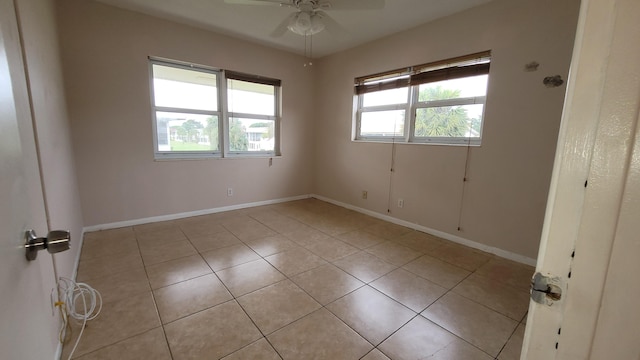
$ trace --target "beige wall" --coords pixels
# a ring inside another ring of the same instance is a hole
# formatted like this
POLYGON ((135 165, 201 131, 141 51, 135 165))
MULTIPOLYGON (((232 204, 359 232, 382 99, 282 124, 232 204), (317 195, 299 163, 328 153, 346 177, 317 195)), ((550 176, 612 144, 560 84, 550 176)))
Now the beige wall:
POLYGON ((17 0, 17 6, 23 40, 23 48, 27 67, 33 114, 43 182, 48 225, 50 230, 63 229, 71 231, 72 239, 71 250, 54 255, 57 276, 71 277, 75 270, 75 262, 80 250, 79 243, 82 232, 83 224, 74 159, 72 149, 71 133, 66 107, 56 25, 54 0, 17 0))
POLYGON ((88 1, 66 0, 57 1, 66 83, 84 218, 87 226, 160 216, 313 193, 348 204, 387 215, 389 197, 392 217, 529 258, 536 258, 565 88, 546 88, 541 81, 546 76, 560 74, 566 79, 575 30, 579 1, 496 1, 351 50, 320 59, 312 68, 302 66, 302 57, 176 23, 88 1), (282 157, 275 159, 271 168, 266 159, 175 161, 153 161, 153 153, 147 56, 164 57, 283 79, 282 157), (493 55, 482 145, 469 150, 468 182, 462 199, 462 181, 467 153, 466 147, 418 145, 395 145, 395 173, 390 177, 391 144, 352 143, 353 77, 490 49, 493 55), (524 65, 534 60, 541 64, 538 72, 524 72, 524 65), (403 209, 394 206, 398 197, 406 201, 403 209), (226 187, 233 187, 236 195, 227 198, 226 187), (361 200, 361 190, 368 190, 368 200, 361 200), (456 230, 461 212, 461 231, 456 230))
POLYGON ((311 161, 314 143, 310 125, 314 111, 312 94, 312 70, 303 66, 304 59, 298 56, 183 25, 85 0, 58 0, 58 10, 67 94, 71 120, 84 218, 87 226, 166 215, 308 194, 312 191, 311 161), (282 105, 282 157, 273 159, 273 166, 269 167, 267 158, 255 159, 214 159, 191 161, 154 161, 149 87, 148 56, 162 57, 282 79, 283 84, 282 105), (227 187, 234 187, 234 197, 227 197, 227 187))
POLYGON ((321 60, 318 67, 318 92, 316 129, 318 149, 315 160, 316 172, 314 189, 318 195, 387 215, 387 198, 391 197, 391 216, 482 244, 534 259, 537 254, 563 102, 565 87, 547 88, 541 83, 544 77, 558 74, 567 77, 577 18, 579 1, 531 1, 496 0, 490 3, 321 60), (485 116, 482 146, 470 148, 468 169, 468 181, 462 202, 462 183, 467 149, 463 147, 427 145, 396 145, 395 173, 390 177, 392 145, 351 142, 353 78, 359 76, 476 52, 492 50, 492 61, 485 116), (524 65, 532 61, 540 62, 538 72, 524 72, 524 65), (404 198, 404 209, 396 208, 397 198, 404 198), (457 231, 459 211, 462 210, 461 231, 457 231), (368 190, 368 200, 361 199, 361 190, 368 190))

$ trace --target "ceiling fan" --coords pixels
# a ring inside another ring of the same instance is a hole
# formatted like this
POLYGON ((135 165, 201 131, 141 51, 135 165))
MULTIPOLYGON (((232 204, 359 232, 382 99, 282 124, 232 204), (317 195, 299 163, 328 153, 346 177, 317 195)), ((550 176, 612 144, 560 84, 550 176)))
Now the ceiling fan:
POLYGON ((385 0, 225 0, 225 3, 243 5, 274 5, 296 9, 296 11, 290 15, 281 22, 270 35, 273 37, 280 37, 285 34, 287 30, 303 36, 312 35, 316 34, 326 29, 330 32, 335 33, 343 31, 343 27, 330 17, 324 10, 361 10, 382 9, 385 5, 385 0))

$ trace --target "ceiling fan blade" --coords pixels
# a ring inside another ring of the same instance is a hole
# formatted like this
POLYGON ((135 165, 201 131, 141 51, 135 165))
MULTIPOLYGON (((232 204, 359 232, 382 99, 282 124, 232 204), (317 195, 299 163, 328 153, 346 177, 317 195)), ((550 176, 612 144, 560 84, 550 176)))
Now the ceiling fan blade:
POLYGON ((271 37, 281 37, 287 32, 289 23, 297 14, 298 13, 292 13, 292 14, 286 17, 270 34, 271 37))
POLYGON ((385 0, 330 0, 328 1, 323 1, 319 3, 319 7, 325 10, 370 10, 383 9, 385 6, 385 0))
POLYGON ((277 0, 224 0, 224 2, 228 4, 239 5, 289 5, 289 1, 277 0))
POLYGON ((347 30, 326 13, 323 11, 317 11, 316 14, 319 14, 325 27, 325 29, 335 37, 341 36, 347 33, 347 30))

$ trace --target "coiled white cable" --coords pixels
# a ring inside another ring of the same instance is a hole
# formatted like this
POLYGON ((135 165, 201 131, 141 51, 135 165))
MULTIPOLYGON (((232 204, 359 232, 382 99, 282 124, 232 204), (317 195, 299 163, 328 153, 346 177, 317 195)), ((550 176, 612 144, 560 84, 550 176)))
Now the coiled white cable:
POLYGON ((102 299, 100 293, 86 283, 77 283, 68 278, 60 277, 58 283, 60 300, 56 305, 61 306, 63 322, 60 332, 61 339, 65 328, 68 326, 69 318, 72 318, 82 322, 80 333, 72 350, 69 355, 68 359, 71 359, 81 339, 87 321, 95 319, 99 314, 102 308, 102 299), (79 304, 81 309, 76 309, 79 304))

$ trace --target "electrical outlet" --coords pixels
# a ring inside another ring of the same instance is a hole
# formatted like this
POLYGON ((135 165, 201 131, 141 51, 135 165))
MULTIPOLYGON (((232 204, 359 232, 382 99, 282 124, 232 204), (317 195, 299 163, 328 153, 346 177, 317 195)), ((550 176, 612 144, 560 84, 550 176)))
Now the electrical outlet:
POLYGON ((233 196, 233 188, 228 188, 227 191, 227 196, 233 196))
POLYGON ((397 204, 398 208, 403 208, 404 204, 404 201, 401 197, 399 200, 398 198, 398 202, 397 204))
POLYGON ((365 190, 363 190, 362 193, 362 199, 367 199, 368 195, 368 192, 365 190))

